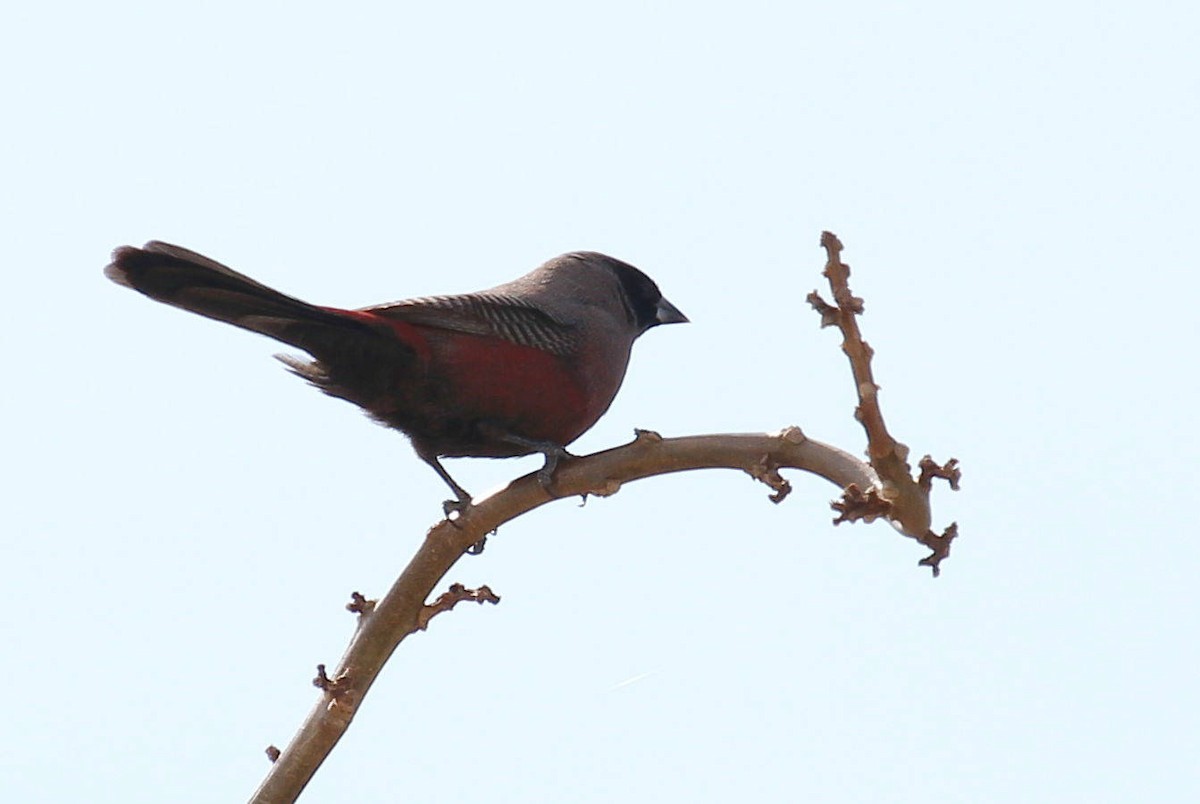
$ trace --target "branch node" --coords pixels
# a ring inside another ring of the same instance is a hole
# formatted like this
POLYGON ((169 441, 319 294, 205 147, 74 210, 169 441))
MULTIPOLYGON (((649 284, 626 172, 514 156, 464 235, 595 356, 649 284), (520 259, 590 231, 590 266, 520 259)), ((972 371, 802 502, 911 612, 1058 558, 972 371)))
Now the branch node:
POLYGON ((603 484, 595 486, 591 489, 589 493, 598 497, 609 497, 616 494, 622 487, 622 482, 615 478, 610 477, 604 479, 603 484))
POLYGON ((330 678, 327 673, 325 664, 317 664, 317 676, 312 680, 313 685, 323 691, 328 701, 326 710, 330 712, 343 707, 346 713, 352 713, 357 704, 355 699, 351 676, 349 668, 345 669, 334 678, 330 678))
POLYGON ((378 600, 368 599, 358 591, 352 593, 351 602, 347 603, 345 607, 347 611, 360 615, 366 615, 371 613, 375 608, 378 600))
POLYGON ((795 426, 787 426, 779 434, 780 438, 789 443, 795 445, 803 444, 808 439, 799 427, 795 426))
POLYGON ((934 578, 940 576, 940 562, 949 555, 951 543, 958 535, 958 527, 956 522, 949 525, 940 536, 928 530, 923 538, 917 538, 921 543, 933 550, 931 554, 918 562, 918 566, 930 566, 934 578))
POLYGON ((634 428, 635 441, 648 444, 656 444, 663 442, 663 437, 658 432, 651 430, 639 428, 634 428))
POLYGON ((330 678, 327 674, 327 666, 322 663, 317 665, 317 675, 312 682, 314 686, 327 692, 335 688, 337 683, 335 680, 330 678))
POLYGON ((746 469, 752 478, 769 486, 774 491, 769 496, 770 501, 777 504, 783 501, 791 492, 792 488, 789 482, 781 476, 778 470, 780 465, 768 454, 764 454, 759 461, 746 469))
POLYGON ((947 480, 951 489, 957 491, 961 477, 958 460, 954 458, 949 459, 944 465, 937 464, 930 455, 926 455, 919 461, 920 473, 918 484, 927 492, 931 489, 933 478, 941 478, 947 480))
POLYGON ((821 328, 838 325, 838 308, 824 301, 818 292, 814 289, 805 299, 821 317, 821 328))
POLYGON ((485 601, 497 605, 501 599, 486 585, 482 586, 477 589, 470 589, 458 583, 451 585, 448 591, 441 594, 433 603, 423 606, 418 615, 418 629, 424 631, 433 617, 443 612, 453 609, 459 602, 468 601, 474 601, 482 605, 485 601))
POLYGON ((872 487, 864 491, 856 484, 851 484, 845 488, 842 498, 831 502, 831 508, 840 514, 833 521, 834 526, 843 522, 863 521, 869 524, 879 517, 887 517, 893 508, 891 502, 883 497, 878 488, 872 487))
POLYGON ((891 447, 892 455, 901 463, 906 464, 910 453, 910 449, 906 444, 893 440, 891 447))
POLYGON ((273 745, 269 745, 266 749, 265 752, 270 762, 275 763, 282 754, 280 749, 273 745))
POLYGON ((820 241, 820 246, 824 249, 833 257, 840 253, 843 248, 842 244, 835 234, 827 230, 821 232, 820 241))

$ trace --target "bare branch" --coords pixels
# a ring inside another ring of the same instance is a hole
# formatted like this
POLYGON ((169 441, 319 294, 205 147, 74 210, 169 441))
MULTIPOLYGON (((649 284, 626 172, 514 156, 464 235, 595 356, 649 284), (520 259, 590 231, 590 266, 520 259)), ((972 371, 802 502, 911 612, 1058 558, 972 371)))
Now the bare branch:
POLYGON ((951 541, 958 535, 954 524, 939 536, 931 530, 932 517, 929 499, 933 477, 946 478, 956 491, 961 474, 956 459, 949 460, 943 468, 926 455, 922 460, 920 478, 914 481, 908 460, 909 448, 892 437, 884 422, 871 366, 873 351, 862 337, 856 317, 863 312, 863 300, 852 295, 849 286, 850 266, 841 260, 842 244, 832 232, 822 232, 821 245, 828 255, 824 274, 829 282, 837 306, 828 305, 815 290, 807 299, 821 317, 821 327, 836 325, 843 333, 842 349, 849 359, 859 400, 855 415, 867 433, 869 462, 881 480, 878 489, 846 489, 843 499, 832 504, 839 515, 835 522, 863 520, 869 522, 878 517, 886 517, 903 533, 934 551, 919 563, 930 568, 938 576, 940 562, 948 555, 951 541))
MULTIPOLYGON (((708 468, 735 468, 767 483, 780 500, 787 484, 777 472, 784 468, 800 469, 824 477, 842 489, 854 483, 864 488, 878 485, 878 478, 869 466, 840 449, 808 439, 798 428, 789 427, 777 434, 735 434, 664 438, 651 431, 639 430, 631 444, 562 462, 554 474, 553 497, 538 481, 536 472, 515 480, 505 488, 479 501, 452 522, 445 519, 428 532, 424 542, 387 594, 359 616, 358 627, 332 678, 322 670, 316 681, 325 693, 274 764, 252 800, 261 804, 293 801, 350 725, 358 706, 393 651, 409 635, 421 629, 432 615, 424 604, 438 582, 470 547, 503 524, 552 500, 589 495, 610 496, 626 483, 659 474, 708 468)), ((359 595, 349 605, 357 607, 359 595)))
POLYGON ((932 481, 934 477, 948 480, 951 490, 958 490, 961 477, 961 472, 958 467, 958 460, 952 458, 943 465, 937 464, 929 455, 925 455, 919 463, 920 473, 918 483, 924 490, 929 491, 932 486, 932 481))
POLYGON ((449 590, 441 595, 432 603, 423 607, 418 618, 418 629, 423 631, 427 629, 429 621, 435 616, 443 612, 452 610, 458 602, 473 601, 482 605, 485 601, 497 605, 500 601, 500 597, 494 594, 490 588, 485 585, 476 590, 469 589, 461 584, 455 583, 450 586, 449 590))
POLYGON ((945 529, 941 535, 929 531, 917 540, 924 545, 932 549, 931 555, 921 560, 918 565, 931 567, 934 578, 940 574, 940 563, 949 553, 951 543, 958 535, 958 527, 955 521, 945 529))
POLYGON ((850 484, 844 491, 842 499, 834 501, 831 506, 840 515, 832 521, 835 525, 845 522, 863 521, 869 524, 878 518, 888 516, 892 508, 892 504, 880 495, 878 488, 873 487, 863 491, 857 484, 850 484))

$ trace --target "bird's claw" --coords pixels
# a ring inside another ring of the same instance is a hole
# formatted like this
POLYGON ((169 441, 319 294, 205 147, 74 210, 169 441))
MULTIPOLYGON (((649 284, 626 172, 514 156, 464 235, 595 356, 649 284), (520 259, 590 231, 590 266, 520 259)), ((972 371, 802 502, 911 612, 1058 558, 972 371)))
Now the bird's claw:
POLYGON ((468 496, 464 496, 453 500, 445 500, 442 504, 443 511, 446 518, 450 520, 451 514, 457 513, 459 517, 466 513, 472 506, 472 499, 468 496))
POLYGON ((473 504, 469 494, 457 487, 454 493, 458 493, 458 498, 445 500, 442 504, 442 511, 451 522, 450 517, 451 514, 456 514, 460 517, 472 508, 473 504))
POLYGON ((561 460, 574 458, 565 448, 555 445, 548 445, 540 450, 545 457, 545 462, 543 466, 537 473, 537 478, 542 488, 549 491, 554 483, 554 474, 561 460))
MULTIPOLYGON (((472 499, 465 492, 457 499, 444 501, 442 505, 444 513, 448 522, 458 528, 457 519, 464 515, 472 506, 472 499), (451 518, 451 514, 457 514, 456 518, 451 518)), ((466 555, 478 555, 483 552, 487 541, 487 536, 483 536, 475 543, 466 549, 466 555)))

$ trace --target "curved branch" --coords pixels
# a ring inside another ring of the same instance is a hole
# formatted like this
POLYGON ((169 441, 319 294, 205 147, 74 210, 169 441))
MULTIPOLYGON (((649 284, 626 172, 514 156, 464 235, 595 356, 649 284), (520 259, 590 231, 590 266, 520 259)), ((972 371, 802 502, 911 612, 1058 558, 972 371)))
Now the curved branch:
POLYGON ((940 534, 933 532, 930 496, 933 477, 944 478, 955 491, 961 477, 957 459, 952 458, 944 466, 935 463, 928 454, 920 461, 921 475, 915 481, 908 461, 909 447, 891 436, 884 422, 878 394, 880 387, 875 381, 871 363, 874 351, 862 336, 856 317, 863 313, 863 300, 853 295, 849 286, 850 266, 841 259, 843 245, 834 233, 826 231, 821 234, 821 247, 828 253, 824 276, 828 279, 835 303, 831 306, 814 290, 806 299, 821 316, 821 327, 837 326, 843 334, 842 350, 849 359, 859 401, 854 415, 866 431, 870 463, 881 481, 876 488, 848 486, 842 500, 833 505, 840 515, 834 522, 863 520, 867 522, 885 516, 898 531, 930 548, 933 552, 918 564, 930 567, 935 577, 939 574, 941 561, 948 555, 951 543, 958 535, 957 524, 953 523, 940 534))
MULTIPOLYGON (((778 470, 789 467, 817 474, 843 489, 849 486, 874 487, 879 481, 871 467, 840 449, 807 439, 799 429, 791 426, 777 434, 705 435, 666 439, 651 431, 639 431, 633 443, 560 463, 549 492, 538 483, 535 472, 517 479, 500 491, 478 501, 459 518, 440 522, 427 533, 424 542, 385 597, 372 603, 356 592, 349 607, 359 614, 359 626, 335 671, 328 676, 321 665, 316 683, 324 693, 286 749, 273 756, 273 766, 251 801, 258 803, 294 801, 349 726, 364 697, 394 650, 407 636, 425 627, 431 615, 424 604, 437 584, 467 550, 504 523, 556 499, 590 495, 606 496, 616 493, 624 483, 656 475, 706 468, 740 469, 773 488, 772 501, 781 501, 791 489, 778 470)), ((459 590, 460 597, 471 590, 459 590)))

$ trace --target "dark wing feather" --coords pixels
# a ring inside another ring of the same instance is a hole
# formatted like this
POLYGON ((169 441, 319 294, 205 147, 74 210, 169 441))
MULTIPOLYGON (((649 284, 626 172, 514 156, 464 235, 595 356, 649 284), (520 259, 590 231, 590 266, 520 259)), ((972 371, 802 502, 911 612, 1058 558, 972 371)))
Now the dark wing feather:
POLYGON ((515 296, 489 293, 428 297, 363 308, 367 312, 417 325, 476 335, 500 338, 519 345, 535 348, 558 355, 567 355, 575 350, 579 336, 576 328, 557 319, 534 305, 515 296))

